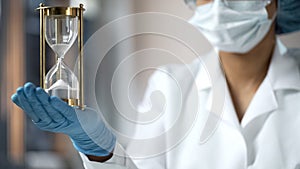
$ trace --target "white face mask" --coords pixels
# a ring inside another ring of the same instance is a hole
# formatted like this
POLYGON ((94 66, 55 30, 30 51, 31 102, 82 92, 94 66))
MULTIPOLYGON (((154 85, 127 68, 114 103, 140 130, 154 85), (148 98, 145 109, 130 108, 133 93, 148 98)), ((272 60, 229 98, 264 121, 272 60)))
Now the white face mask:
MULTIPOLYGON (((258 10, 249 11, 241 11, 233 10, 225 5, 219 0, 215 0, 215 2, 204 5, 197 7, 195 14, 190 20, 189 22, 200 30, 213 45, 219 50, 228 52, 243 53, 247 53, 257 45, 265 36, 269 31, 276 14, 272 19, 268 19, 268 15, 267 11, 265 7, 258 10)), ((243 5, 242 7, 247 10, 247 4, 251 9, 251 1, 242 1, 243 5)), ((234 5, 237 7, 240 5, 236 4, 234 5)))

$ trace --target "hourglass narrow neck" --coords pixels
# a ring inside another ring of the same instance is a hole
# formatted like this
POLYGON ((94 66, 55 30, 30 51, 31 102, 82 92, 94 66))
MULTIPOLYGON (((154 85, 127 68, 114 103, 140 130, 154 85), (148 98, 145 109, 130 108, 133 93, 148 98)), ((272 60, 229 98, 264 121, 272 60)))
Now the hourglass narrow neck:
POLYGON ((64 56, 68 50, 69 50, 70 46, 69 44, 55 44, 51 46, 51 47, 56 54, 57 54, 58 58, 64 58, 64 56))
POLYGON ((64 62, 64 58, 63 57, 59 57, 57 58, 56 69, 56 78, 59 79, 63 79, 63 75, 65 71, 69 71, 67 66, 66 66, 64 62))
POLYGON ((63 62, 64 56, 59 57, 57 59, 58 64, 59 63, 63 62))
POLYGON ((57 60, 59 61, 63 61, 64 59, 64 55, 59 56, 61 55, 57 55, 57 60))

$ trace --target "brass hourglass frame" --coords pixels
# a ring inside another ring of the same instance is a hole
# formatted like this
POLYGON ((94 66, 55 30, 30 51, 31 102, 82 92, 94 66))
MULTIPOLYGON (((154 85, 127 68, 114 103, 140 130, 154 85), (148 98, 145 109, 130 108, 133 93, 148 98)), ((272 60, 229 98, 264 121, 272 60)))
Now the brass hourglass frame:
MULTIPOLYGON (((79 7, 59 7, 45 6, 42 2, 37 9, 38 10, 40 11, 40 86, 45 89, 46 88, 45 83, 45 76, 46 72, 45 63, 46 62, 45 58, 45 54, 46 42, 45 35, 46 31, 45 26, 45 17, 48 16, 69 16, 78 17, 78 52, 79 54, 78 65, 77 69, 79 73, 79 77, 77 77, 79 82, 79 99, 78 103, 73 103, 69 102, 68 104, 72 106, 77 106, 82 109, 84 109, 85 105, 84 104, 84 75, 83 71, 84 67, 83 62, 83 12, 85 9, 83 8, 83 4, 80 4, 79 7)), ((56 61, 57 63, 57 58, 56 61)))

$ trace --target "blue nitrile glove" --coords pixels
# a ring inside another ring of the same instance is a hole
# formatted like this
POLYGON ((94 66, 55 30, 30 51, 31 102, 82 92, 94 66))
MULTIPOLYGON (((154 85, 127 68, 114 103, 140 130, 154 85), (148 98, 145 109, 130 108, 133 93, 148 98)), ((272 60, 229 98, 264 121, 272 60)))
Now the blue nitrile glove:
POLYGON ((31 83, 26 83, 24 86, 17 89, 17 93, 11 96, 12 101, 25 111, 27 115, 31 118, 35 125, 42 130, 58 133, 63 133, 69 136, 71 139, 75 148, 79 151, 87 155, 100 156, 105 156, 109 155, 112 151, 115 145, 116 139, 114 135, 105 126, 99 114, 94 110, 86 107, 84 111, 77 108, 73 108, 58 98, 54 96, 49 96, 42 88, 36 87, 31 83))

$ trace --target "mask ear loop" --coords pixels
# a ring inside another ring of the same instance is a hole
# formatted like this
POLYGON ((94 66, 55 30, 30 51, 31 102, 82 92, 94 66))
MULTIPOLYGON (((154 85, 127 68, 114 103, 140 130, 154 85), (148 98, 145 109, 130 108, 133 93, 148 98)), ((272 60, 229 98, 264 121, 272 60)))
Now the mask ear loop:
MULTIPOLYGON (((277 8, 272 17, 270 20, 272 21, 272 24, 276 19, 277 18, 277 14, 278 14, 278 5, 276 4, 277 8)), ((272 3, 272 1, 275 1, 275 0, 270 0, 267 2, 267 5, 265 6, 265 9, 266 9, 266 6, 272 3)), ((276 3, 276 2, 275 2, 276 3)))
POLYGON ((274 22, 277 17, 277 10, 273 15, 271 19, 272 22, 274 22))

